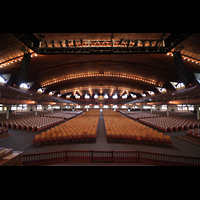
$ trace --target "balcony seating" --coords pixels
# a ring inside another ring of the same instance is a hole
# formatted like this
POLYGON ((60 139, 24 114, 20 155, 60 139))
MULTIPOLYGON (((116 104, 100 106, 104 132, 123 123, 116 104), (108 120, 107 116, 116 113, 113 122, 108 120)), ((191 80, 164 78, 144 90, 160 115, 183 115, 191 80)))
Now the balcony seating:
POLYGON ((167 101, 179 99, 193 99, 200 98, 200 84, 197 85, 190 88, 186 88, 181 90, 171 92, 157 95, 152 96, 148 96, 138 99, 132 101, 132 103, 138 103, 152 101, 150 102, 161 101, 167 101))
POLYGON ((16 88, 12 88, 14 87, 8 86, 0 85, 0 98, 15 99, 27 100, 40 101, 45 101, 50 102, 54 101, 64 103, 69 103, 70 101, 57 97, 53 96, 45 95, 47 94, 42 94, 26 91, 22 89, 16 88))

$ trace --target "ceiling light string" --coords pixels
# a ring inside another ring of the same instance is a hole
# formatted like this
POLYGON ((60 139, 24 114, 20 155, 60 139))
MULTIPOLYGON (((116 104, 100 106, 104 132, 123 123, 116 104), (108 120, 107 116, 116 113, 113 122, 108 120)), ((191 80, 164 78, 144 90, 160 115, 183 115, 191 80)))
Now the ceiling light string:
MULTIPOLYGON (((20 61, 22 61, 23 57, 23 54, 22 56, 18 56, 9 60, 5 61, 0 63, 0 67, 2 68, 3 67, 14 63, 20 61)), ((31 52, 31 57, 34 57, 38 56, 37 53, 33 52, 32 54, 31 52)))
MULTIPOLYGON (((186 55, 181 54, 181 55, 183 59, 188 61, 193 62, 196 64, 199 64, 200 66, 200 60, 197 59, 186 55)), ((173 56, 173 53, 172 52, 168 52, 167 55, 169 56, 173 56)))
POLYGON ((150 84, 157 85, 162 87, 162 83, 158 83, 154 80, 145 78, 143 77, 130 74, 120 73, 120 76, 119 73, 107 72, 102 73, 96 72, 88 72, 86 73, 81 73, 72 75, 68 75, 64 77, 62 77, 55 79, 55 78, 51 80, 45 82, 41 84, 41 87, 47 86, 55 83, 63 81, 68 80, 79 78, 92 77, 97 76, 101 77, 103 76, 114 77, 127 78, 129 79, 142 81, 150 84))

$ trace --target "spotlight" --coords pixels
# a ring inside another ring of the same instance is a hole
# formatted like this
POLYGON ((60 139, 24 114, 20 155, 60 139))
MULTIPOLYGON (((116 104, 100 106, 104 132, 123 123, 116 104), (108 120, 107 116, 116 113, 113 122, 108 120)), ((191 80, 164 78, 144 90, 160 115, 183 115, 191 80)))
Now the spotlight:
POLYGON ((45 38, 46 37, 42 34, 40 33, 39 32, 38 36, 41 41, 44 37, 45 38))
POLYGON ((52 40, 51 39, 52 47, 54 47, 54 41, 52 40))
POLYGON ((68 40, 66 40, 65 43, 68 48, 68 40))
POLYGON ((76 46, 76 43, 74 39, 73 41, 73 45, 76 46))
POLYGON ((135 42, 134 46, 137 46, 138 44, 138 40, 135 40, 135 42))
POLYGON ((120 46, 123 40, 123 38, 121 38, 119 44, 120 46))
POLYGON ((62 48, 62 41, 58 40, 59 43, 62 48))

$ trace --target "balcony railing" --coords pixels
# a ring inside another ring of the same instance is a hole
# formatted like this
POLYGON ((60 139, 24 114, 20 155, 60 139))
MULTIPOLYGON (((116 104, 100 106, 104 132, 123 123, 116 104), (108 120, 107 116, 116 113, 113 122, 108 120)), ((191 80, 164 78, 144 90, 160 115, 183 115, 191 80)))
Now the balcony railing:
POLYGON ((200 166, 200 157, 190 157, 174 155, 163 154, 146 152, 142 151, 112 151, 114 150, 108 151, 104 151, 82 150, 66 150, 64 151, 50 152, 46 153, 28 154, 22 156, 22 165, 26 166, 45 165, 54 163, 67 162, 99 162, 128 163, 126 162, 133 163, 144 163, 153 165, 174 166, 200 166))

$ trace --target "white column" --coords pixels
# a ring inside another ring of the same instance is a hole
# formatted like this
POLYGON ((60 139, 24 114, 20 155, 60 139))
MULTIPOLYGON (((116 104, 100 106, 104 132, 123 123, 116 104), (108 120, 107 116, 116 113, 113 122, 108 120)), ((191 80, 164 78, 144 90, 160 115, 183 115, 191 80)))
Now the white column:
POLYGON ((151 109, 150 110, 152 114, 152 104, 151 106, 151 109))
POLYGON ((169 105, 167 105, 167 116, 169 116, 169 105))
POLYGON ((199 120, 199 105, 197 105, 196 110, 197 116, 197 120, 199 120))
POLYGON ((9 108, 11 107, 7 107, 6 115, 6 119, 9 119, 9 108))

